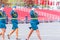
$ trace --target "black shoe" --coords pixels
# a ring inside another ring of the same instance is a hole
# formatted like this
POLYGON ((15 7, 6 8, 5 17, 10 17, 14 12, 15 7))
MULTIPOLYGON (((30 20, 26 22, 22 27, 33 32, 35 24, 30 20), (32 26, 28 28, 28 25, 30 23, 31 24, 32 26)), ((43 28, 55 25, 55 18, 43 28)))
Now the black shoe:
POLYGON ((26 40, 27 40, 27 39, 26 38, 26 40))
POLYGON ((16 40, 21 40, 17 38, 16 38, 16 40))
POLYGON ((26 40, 28 40, 27 38, 26 40))
POLYGON ((8 37, 8 39, 10 39, 9 35, 7 35, 8 37))
POLYGON ((30 30, 32 27, 29 27, 30 30))

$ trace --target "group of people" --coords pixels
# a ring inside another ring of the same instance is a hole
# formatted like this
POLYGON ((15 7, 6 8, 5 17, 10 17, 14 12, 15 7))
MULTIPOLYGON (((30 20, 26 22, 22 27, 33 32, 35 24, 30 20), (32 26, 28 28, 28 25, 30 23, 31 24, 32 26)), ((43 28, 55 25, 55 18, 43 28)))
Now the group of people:
MULTIPOLYGON (((39 23, 38 19, 38 15, 35 11, 35 8, 37 7, 33 7, 30 12, 31 20, 30 21, 31 27, 29 27, 30 30, 28 35, 26 39, 27 40, 29 40, 30 37, 34 30, 35 32, 36 30, 37 35, 39 39, 40 40, 41 40, 40 33, 39 29, 38 31, 38 26, 37 26, 39 23)), ((12 31, 8 34, 7 35, 8 39, 10 39, 10 37, 15 31, 16 33, 16 40, 18 40, 18 22, 17 17, 18 19, 18 13, 16 11, 16 6, 13 6, 12 10, 11 10, 10 14, 12 18, 11 21, 13 26, 12 27, 12 31)), ((7 16, 4 10, 4 5, 2 5, 0 9, 0 29, 2 29, 2 32, 0 32, 0 35, 2 35, 2 40, 6 39, 5 38, 4 35, 5 37, 6 27, 6 16, 7 16)))

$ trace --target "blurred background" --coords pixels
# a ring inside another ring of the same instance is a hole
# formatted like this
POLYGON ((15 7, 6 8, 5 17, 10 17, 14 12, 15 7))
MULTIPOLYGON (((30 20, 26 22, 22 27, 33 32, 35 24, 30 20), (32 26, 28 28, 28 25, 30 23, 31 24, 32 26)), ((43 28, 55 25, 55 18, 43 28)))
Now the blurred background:
MULTIPOLYGON (((18 19, 19 23, 29 23, 30 21, 30 17, 29 13, 31 9, 33 6, 38 6, 36 7, 40 8, 35 11, 38 13, 39 17, 38 18, 39 22, 44 23, 45 22, 49 23, 47 22, 53 22, 57 21, 60 22, 60 0, 0 0, 0 7, 3 3, 5 6, 5 8, 4 9, 7 15, 7 21, 8 21, 12 20, 9 18, 11 18, 10 11, 12 10, 12 6, 16 5, 17 6, 16 10, 18 13, 18 19)), ((10 23, 10 22, 9 21, 9 23, 10 23)))
MULTIPOLYGON (((6 20, 7 26, 6 24, 7 28, 6 31, 7 29, 5 37, 7 38, 4 39, 8 40, 6 34, 7 35, 12 29, 11 30, 12 26, 11 21, 11 17, 10 13, 12 9, 12 6, 16 5, 17 6, 16 11, 18 13, 18 17, 19 25, 18 23, 19 29, 19 38, 23 40, 25 40, 27 35, 29 31, 29 27, 31 27, 30 23, 29 23, 31 18, 30 17, 29 13, 31 9, 33 6, 37 6, 39 8, 35 10, 37 11, 36 12, 39 16, 38 15, 38 19, 40 23, 38 26, 39 28, 42 40, 60 40, 60 0, 0 0, 0 7, 3 3, 5 5, 4 10, 6 12, 7 18, 6 17, 7 22, 6 20), (8 23, 9 23, 9 24, 8 25, 8 23), (20 23, 21 23, 21 24, 20 25, 20 23)), ((29 39, 34 40, 38 40, 36 33, 35 32, 31 35, 33 36, 29 39)), ((16 40, 15 39, 15 32, 11 38, 11 40, 14 40, 12 39, 16 40)), ((1 38, 0 36, 0 40, 3 40, 1 38)), ((0 29, 0 31, 1 31, 1 30, 0 29)))
POLYGON ((18 6, 26 6, 30 7, 36 5, 42 8, 51 8, 55 7, 53 8, 57 7, 59 10, 60 4, 60 0, 0 0, 0 5, 3 4, 11 6, 15 5, 18 6))

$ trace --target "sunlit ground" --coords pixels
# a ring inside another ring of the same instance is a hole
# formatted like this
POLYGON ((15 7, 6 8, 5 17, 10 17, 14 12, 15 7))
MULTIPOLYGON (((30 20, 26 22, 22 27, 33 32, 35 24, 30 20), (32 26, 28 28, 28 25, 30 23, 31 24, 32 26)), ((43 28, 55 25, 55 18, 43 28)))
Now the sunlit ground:
MULTIPOLYGON (((51 23, 41 23, 38 25, 41 35, 40 35, 42 39, 43 40, 60 40, 60 23, 58 22, 55 22, 51 23)), ((19 27, 19 39, 24 40, 25 40, 29 31, 30 24, 20 24, 18 25, 19 27)), ((12 26, 11 24, 7 24, 6 27, 7 25, 6 35, 5 36, 5 40, 8 40, 7 35, 12 29, 11 30, 12 26)), ((34 31, 30 39, 31 40, 38 40, 38 38, 35 32, 36 31, 34 31)), ((15 40, 15 33, 13 33, 10 40, 15 40)), ((0 40, 2 40, 1 36, 0 35, 0 40)))

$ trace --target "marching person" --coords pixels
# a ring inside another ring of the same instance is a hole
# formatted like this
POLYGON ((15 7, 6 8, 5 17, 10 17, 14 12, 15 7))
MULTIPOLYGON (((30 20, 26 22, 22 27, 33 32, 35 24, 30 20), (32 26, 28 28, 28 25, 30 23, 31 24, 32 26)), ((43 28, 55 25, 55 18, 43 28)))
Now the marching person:
POLYGON ((0 32, 0 35, 2 35, 2 40, 6 39, 5 38, 4 35, 5 37, 6 27, 6 14, 4 10, 4 5, 3 3, 0 9, 0 27, 2 30, 2 32, 0 32))
POLYGON ((40 33, 39 29, 38 31, 38 26, 37 25, 39 24, 37 12, 36 14, 35 9, 36 8, 38 7, 34 6, 30 12, 31 20, 30 21, 31 27, 29 27, 30 29, 28 36, 26 39, 27 40, 29 40, 30 37, 34 30, 35 32, 36 30, 37 35, 39 39, 40 40, 41 40, 40 33))
POLYGON ((16 40, 18 40, 18 22, 17 17, 18 19, 18 13, 16 11, 16 6, 13 6, 12 10, 10 14, 11 14, 12 20, 11 19, 12 25, 13 25, 12 30, 8 35, 8 39, 10 39, 10 37, 15 31, 16 33, 16 40))

